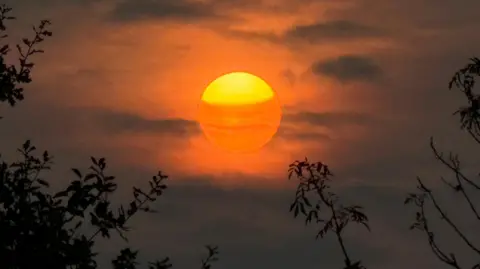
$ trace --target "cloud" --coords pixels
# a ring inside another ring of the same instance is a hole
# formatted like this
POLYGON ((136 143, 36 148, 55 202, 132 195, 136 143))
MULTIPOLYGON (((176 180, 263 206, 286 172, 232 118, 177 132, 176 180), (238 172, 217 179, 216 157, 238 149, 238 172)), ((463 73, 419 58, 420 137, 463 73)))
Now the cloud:
POLYGON ((356 125, 357 126, 371 126, 377 122, 377 119, 369 115, 360 113, 344 111, 342 112, 319 112, 303 111, 299 110, 295 107, 286 107, 287 112, 283 115, 281 124, 276 134, 277 137, 291 141, 293 140, 306 142, 313 141, 332 141, 332 133, 322 128, 333 129, 337 130, 344 127, 356 125))
POLYGON ((336 42, 348 41, 361 39, 384 38, 389 34, 383 29, 379 28, 351 20, 331 20, 327 21, 321 21, 308 24, 299 24, 291 26, 290 28, 281 33, 276 33, 269 30, 243 30, 223 29, 220 31, 228 37, 251 40, 265 41, 278 44, 291 44, 302 43, 317 44, 335 41, 336 42))
POLYGON ((153 1, 149 0, 126 0, 117 4, 111 14, 111 18, 115 21, 131 21, 147 19, 155 19, 160 20, 165 19, 183 21, 208 20, 213 19, 217 19, 222 16, 216 13, 212 5, 200 1, 170 0, 153 1))
POLYGON ((296 25, 284 33, 284 37, 287 39, 300 39, 311 43, 315 43, 321 41, 335 39, 350 39, 374 37, 381 37, 385 35, 385 32, 375 27, 347 20, 334 20, 332 21, 318 22, 311 24, 296 25))
POLYGON ((281 125, 278 130, 276 134, 276 136, 291 141, 291 140, 304 141, 316 141, 320 140, 325 141, 331 140, 331 137, 327 134, 319 131, 313 130, 308 130, 299 128, 295 128, 291 126, 281 125))
POLYGON ((271 13, 275 14, 284 13, 288 14, 302 6, 309 4, 310 0, 304 1, 300 3, 289 3, 291 2, 282 3, 266 1, 248 0, 204 0, 200 1, 196 0, 124 0, 116 4, 112 14, 111 18, 117 21, 127 21, 149 19, 171 19, 186 22, 202 20, 230 19, 242 17, 246 13, 252 13, 262 14, 271 13))
POLYGON ((375 122, 373 118, 367 115, 359 113, 349 112, 320 112, 322 113, 304 111, 303 112, 291 113, 284 115, 284 121, 291 123, 305 123, 316 126, 330 127, 330 128, 343 126, 348 125, 362 125, 371 124, 375 122))
POLYGON ((127 132, 152 133, 166 133, 176 135, 193 135, 199 133, 200 130, 198 125, 195 121, 178 118, 149 119, 141 116, 141 115, 124 112, 119 112, 108 110, 97 110, 92 113, 96 114, 93 118, 97 119, 102 128, 112 133, 127 132))
POLYGON ((319 75, 325 75, 336 79, 342 82, 361 81, 371 81, 377 79, 382 73, 382 68, 370 58, 364 56, 354 55, 344 55, 337 58, 331 59, 324 61, 318 61, 312 64, 311 69, 314 74, 319 75))
POLYGON ((1 145, 3 150, 2 156, 9 152, 14 153, 16 148, 27 139, 31 139, 36 146, 47 149, 56 156, 60 156, 63 161, 68 158, 67 163, 80 161, 91 155, 101 155, 116 161, 135 163, 126 156, 135 156, 135 160, 144 161, 155 158, 157 146, 169 150, 176 147, 182 147, 178 143, 198 134, 200 130, 195 121, 179 118, 146 118, 142 115, 129 112, 115 111, 105 108, 81 107, 69 107, 33 102, 29 98, 25 102, 30 102, 29 106, 20 105, 12 109, 7 109, 1 113, 2 119, 0 123, 9 127, 4 129, 0 134, 1 145), (138 136, 151 135, 155 139, 134 139, 138 136), (25 122, 28 124, 18 124, 18 122, 25 122), (136 142, 126 143, 130 140, 136 142))
POLYGON ((288 69, 285 69, 280 72, 280 76, 286 80, 289 84, 290 86, 294 86, 297 80, 297 76, 296 75, 291 69, 287 68, 288 69))

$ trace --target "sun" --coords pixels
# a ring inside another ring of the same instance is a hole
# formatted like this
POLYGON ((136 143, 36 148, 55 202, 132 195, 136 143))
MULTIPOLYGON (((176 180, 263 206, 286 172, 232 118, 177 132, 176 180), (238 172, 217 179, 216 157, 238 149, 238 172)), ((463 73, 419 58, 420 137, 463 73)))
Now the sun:
POLYGON ((276 94, 272 88, 262 79, 252 74, 244 72, 234 72, 223 75, 212 81, 204 91, 201 98, 199 108, 198 120, 203 131, 207 138, 215 145, 225 150, 233 152, 250 152, 260 149, 270 141, 277 131, 280 124, 282 114, 279 102, 276 94))

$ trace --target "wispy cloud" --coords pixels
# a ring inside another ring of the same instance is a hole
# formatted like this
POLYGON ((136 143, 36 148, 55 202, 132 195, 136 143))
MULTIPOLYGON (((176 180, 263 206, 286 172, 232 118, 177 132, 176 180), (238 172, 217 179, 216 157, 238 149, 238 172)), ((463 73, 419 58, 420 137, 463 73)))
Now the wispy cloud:
POLYGON ((97 121, 101 128, 112 134, 125 132, 128 133, 158 133, 156 134, 167 133, 177 136, 194 135, 198 134, 200 131, 198 123, 195 121, 177 118, 155 119, 149 119, 137 114, 121 112, 117 112, 109 110, 93 110, 93 114, 91 118, 97 121))
POLYGON ((147 0, 127 0, 117 3, 111 13, 111 19, 115 21, 120 21, 124 22, 149 19, 160 20, 176 20, 182 22, 218 19, 223 16, 217 13, 213 5, 198 1, 172 0, 153 1, 147 0))
POLYGON ((334 20, 330 21, 323 21, 310 24, 302 24, 296 25, 284 33, 284 38, 289 39, 293 39, 304 40, 311 43, 322 42, 334 40, 349 40, 363 38, 381 37, 386 35, 385 31, 375 26, 371 26, 358 22, 346 20, 334 20))
POLYGON ((330 77, 346 83, 354 81, 374 81, 382 75, 383 71, 381 67, 370 57, 359 55, 344 55, 336 58, 314 62, 311 67, 312 72, 317 75, 322 75, 330 77))
POLYGON ((284 31, 280 33, 267 30, 240 30, 222 29, 222 33, 230 37, 235 38, 265 41, 277 44, 289 45, 301 43, 312 44, 325 44, 329 42, 343 42, 373 39, 381 39, 389 36, 387 31, 379 27, 367 25, 362 23, 348 20, 328 20, 307 24, 295 24, 284 31))
POLYGON ((304 112, 289 113, 284 115, 284 121, 291 123, 305 123, 310 124, 314 126, 320 126, 333 128, 337 126, 352 125, 363 125, 375 123, 376 121, 374 118, 368 115, 359 113, 351 112, 314 112, 302 111, 304 112))

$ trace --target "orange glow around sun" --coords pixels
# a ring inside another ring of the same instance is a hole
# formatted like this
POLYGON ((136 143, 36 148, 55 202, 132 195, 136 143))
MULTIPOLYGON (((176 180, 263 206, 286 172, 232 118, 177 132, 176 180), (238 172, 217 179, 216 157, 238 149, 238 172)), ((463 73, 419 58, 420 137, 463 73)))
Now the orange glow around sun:
POLYGON ((248 73, 242 72, 234 72, 222 76, 213 81, 205 90, 202 96, 199 108, 199 121, 203 131, 207 138, 214 144, 225 150, 236 152, 247 152, 257 150, 269 142, 278 129, 281 118, 281 111, 279 103, 275 93, 269 85, 263 80, 258 77, 248 73))

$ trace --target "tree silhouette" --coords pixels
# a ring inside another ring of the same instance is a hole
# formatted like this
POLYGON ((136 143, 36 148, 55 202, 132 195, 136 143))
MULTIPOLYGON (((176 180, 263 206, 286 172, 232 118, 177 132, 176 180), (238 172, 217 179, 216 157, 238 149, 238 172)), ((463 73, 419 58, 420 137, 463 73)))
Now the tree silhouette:
MULTIPOLYGON (((162 195, 166 188, 167 176, 160 172, 150 180, 148 191, 133 186, 131 201, 116 208, 112 207, 109 198, 117 189, 114 176, 108 174, 105 158, 91 158, 92 164, 88 172, 84 173, 77 169, 72 169, 75 179, 63 190, 53 193, 49 192, 49 180, 43 177, 43 172, 52 168, 52 156, 46 151, 38 155, 35 147, 27 140, 19 150, 21 160, 11 163, 7 162, 0 157, 0 267, 7 269, 24 269, 39 268, 62 269, 70 268, 81 269, 90 269, 97 268, 96 257, 98 253, 92 252, 97 237, 110 238, 113 231, 126 241, 126 234, 131 228, 127 225, 129 220, 139 212, 152 212, 149 205, 162 195), (91 234, 86 234, 82 228, 88 224, 96 230, 91 234)), ((32 39, 24 38, 21 45, 16 45, 19 56, 19 66, 6 64, 5 57, 11 50, 7 44, 0 47, 0 103, 6 103, 13 107, 24 98, 22 85, 32 82, 30 73, 34 65, 29 59, 34 54, 44 52, 36 47, 46 38, 53 34, 46 29, 51 22, 44 20, 34 30, 35 35, 32 39)), ((125 247, 112 262, 113 269, 137 269, 137 251, 125 247)), ((0 5, 0 28, 2 41, 6 36, 6 22, 15 18, 9 15, 11 9, 4 5, 0 5)), ((218 248, 213 246, 207 246, 208 256, 202 261, 201 269, 210 269, 211 263, 217 260, 218 248)), ((163 269, 172 267, 169 257, 148 263, 148 269, 163 269)))
POLYGON ((370 231, 367 217, 363 212, 363 207, 356 205, 345 205, 340 202, 339 196, 332 192, 329 184, 332 174, 328 166, 320 162, 310 163, 306 158, 305 161, 296 161, 288 166, 289 179, 296 178, 298 181, 295 198, 290 207, 290 212, 293 212, 295 218, 301 213, 305 218, 305 224, 315 223, 321 225, 321 228, 316 235, 316 239, 324 237, 329 232, 333 232, 339 244, 344 257, 345 269, 360 269, 365 268, 360 261, 353 261, 347 251, 344 241, 343 232, 349 223, 353 222, 364 225, 370 231))
MULTIPOLYGON (((440 215, 440 219, 445 222, 448 226, 472 252, 479 261, 480 259, 480 242, 469 236, 461 228, 458 224, 458 221, 451 218, 439 202, 434 192, 417 176, 417 192, 409 194, 405 200, 405 204, 411 204, 416 207, 415 220, 409 229, 416 229, 423 232, 434 255, 442 262, 454 268, 460 269, 465 268, 480 269, 480 263, 469 265, 462 264, 458 259, 454 252, 450 252, 439 246, 437 237, 431 228, 431 218, 427 214, 428 210, 427 203, 431 203, 435 211, 440 215)), ((470 63, 463 68, 456 72, 449 84, 449 89, 457 88, 464 96, 468 104, 467 106, 459 108, 453 115, 460 115, 460 126, 462 130, 465 130, 476 143, 480 144, 480 118, 479 95, 474 92, 475 81, 475 77, 480 76, 480 59, 476 58, 472 58, 470 63)), ((449 181, 442 177, 442 182, 463 199, 469 210, 476 220, 480 220, 480 216, 478 210, 478 206, 472 198, 473 193, 479 194, 480 188, 480 181, 470 178, 462 169, 458 155, 451 153, 447 156, 438 150, 434 143, 434 139, 430 138, 430 146, 436 159, 453 173, 454 181, 449 181)))

